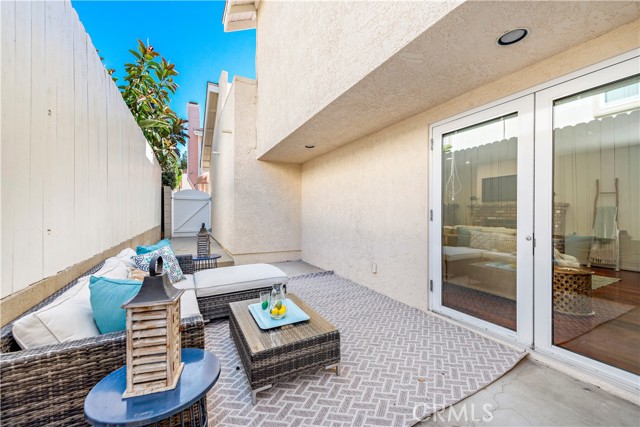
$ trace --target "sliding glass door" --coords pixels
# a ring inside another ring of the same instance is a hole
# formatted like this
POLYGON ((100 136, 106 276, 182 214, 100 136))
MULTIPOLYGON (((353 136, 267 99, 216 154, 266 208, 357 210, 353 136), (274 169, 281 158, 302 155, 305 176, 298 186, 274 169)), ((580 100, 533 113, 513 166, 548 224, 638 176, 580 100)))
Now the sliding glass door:
POLYGON ((435 207, 431 231, 438 245, 432 252, 432 268, 437 270, 432 301, 432 309, 456 318, 469 321, 528 345, 532 343, 533 167, 533 96, 528 96, 433 128, 433 163, 432 178, 434 182, 431 206, 435 207))

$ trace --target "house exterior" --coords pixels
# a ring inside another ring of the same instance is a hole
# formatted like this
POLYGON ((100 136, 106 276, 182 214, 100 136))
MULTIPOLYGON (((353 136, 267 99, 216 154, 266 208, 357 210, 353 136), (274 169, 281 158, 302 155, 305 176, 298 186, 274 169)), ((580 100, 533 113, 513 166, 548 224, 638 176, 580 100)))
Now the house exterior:
POLYGON ((187 103, 187 113, 188 117, 187 132, 188 137, 187 146, 187 174, 183 178, 180 189, 196 189, 202 191, 209 192, 209 179, 208 172, 202 173, 201 163, 202 157, 202 144, 203 130, 200 126, 200 106, 194 102, 187 103))
POLYGON ((430 310, 524 347, 575 372, 585 373, 617 389, 637 394, 639 367, 623 360, 640 347, 638 330, 622 338, 601 325, 622 322, 639 307, 602 306, 611 284, 592 290, 592 283, 608 275, 631 289, 640 290, 640 217, 638 196, 640 156, 637 79, 640 69, 640 4, 633 2, 265 2, 227 0, 223 23, 227 31, 255 28, 257 80, 221 75, 214 97, 207 98, 204 141, 212 146, 208 169, 212 179, 212 235, 240 262, 302 260, 346 277, 421 310, 430 310), (588 289, 561 293, 557 280, 578 281, 578 274, 561 272, 562 262, 590 272, 588 289), (597 326, 580 330, 608 346, 580 342, 578 335, 559 337, 561 329, 585 315, 597 326), (595 260, 596 242, 610 241, 621 268, 595 260), (596 229, 610 225, 598 208, 615 208, 617 238, 603 238, 596 229), (565 297, 590 304, 562 311, 551 305, 565 297), (506 37, 526 35, 519 43, 500 45, 499 37, 519 29, 506 37), (468 242, 475 237, 487 239, 492 244, 468 242), (588 118, 575 119, 586 110, 588 118), (589 98, 588 107, 577 101, 589 98), (593 147, 581 149, 588 140, 593 147))
POLYGON ((192 188, 195 188, 199 175, 199 137, 195 134, 200 127, 200 109, 198 104, 190 101, 187 105, 188 126, 187 161, 187 176, 192 188))

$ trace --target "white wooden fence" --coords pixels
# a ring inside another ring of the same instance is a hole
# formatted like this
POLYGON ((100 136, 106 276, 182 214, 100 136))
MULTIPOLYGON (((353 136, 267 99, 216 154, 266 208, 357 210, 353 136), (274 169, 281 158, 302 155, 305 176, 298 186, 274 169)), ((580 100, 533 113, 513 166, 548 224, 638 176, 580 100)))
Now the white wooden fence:
POLYGON ((1 78, 1 225, 1 298, 9 295, 160 224, 160 168, 113 81, 104 68, 70 1, 23 1, 1 0, 0 4, 1 78))

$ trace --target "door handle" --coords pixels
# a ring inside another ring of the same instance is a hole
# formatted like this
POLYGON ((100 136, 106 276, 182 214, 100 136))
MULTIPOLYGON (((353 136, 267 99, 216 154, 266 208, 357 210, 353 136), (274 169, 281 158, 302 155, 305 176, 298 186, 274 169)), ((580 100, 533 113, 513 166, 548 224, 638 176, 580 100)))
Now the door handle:
POLYGON ((528 241, 532 241, 532 237, 531 235, 527 235, 526 237, 525 235, 525 240, 528 241))

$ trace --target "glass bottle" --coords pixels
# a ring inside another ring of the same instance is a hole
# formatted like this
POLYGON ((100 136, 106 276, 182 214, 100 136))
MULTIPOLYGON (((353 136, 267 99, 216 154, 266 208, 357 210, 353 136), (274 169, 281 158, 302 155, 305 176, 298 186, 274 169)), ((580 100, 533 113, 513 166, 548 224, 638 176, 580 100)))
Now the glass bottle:
POLYGON ((277 320, 285 317, 287 311, 286 302, 286 298, 283 284, 274 284, 271 292, 270 305, 270 314, 272 318, 277 320))

